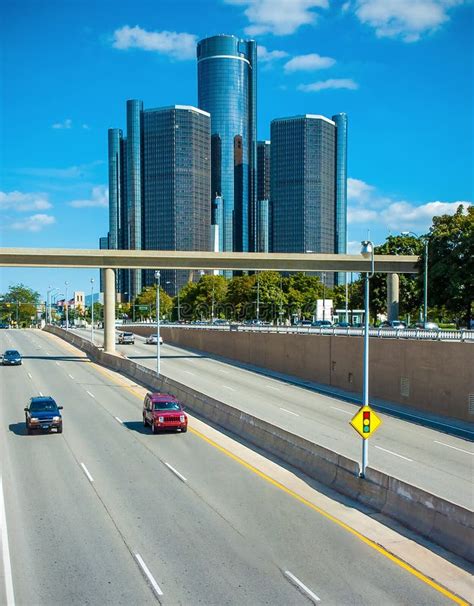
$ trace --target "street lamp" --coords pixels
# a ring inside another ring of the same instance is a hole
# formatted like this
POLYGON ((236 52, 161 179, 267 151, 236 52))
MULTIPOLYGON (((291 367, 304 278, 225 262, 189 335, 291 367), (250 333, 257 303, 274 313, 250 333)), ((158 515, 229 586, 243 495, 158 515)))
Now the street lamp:
MULTIPOLYGON (((365 260, 370 261, 370 271, 365 272, 365 302, 364 335, 363 379, 363 406, 369 406, 369 281, 374 274, 374 247, 373 242, 367 240, 361 242, 361 254, 365 260)), ((362 458, 361 477, 365 477, 365 472, 368 462, 368 440, 362 438, 362 458)))
POLYGON ((323 322, 325 319, 325 286, 326 276, 326 272, 322 272, 323 291, 323 322))
POLYGON ((156 270, 154 274, 156 281, 156 323, 157 345, 157 352, 156 367, 157 377, 160 378, 160 279, 161 275, 159 270, 156 270))
POLYGON ((56 288, 52 288, 50 284, 47 291, 47 309, 46 320, 48 322, 46 323, 51 323, 51 302, 52 294, 55 290, 56 291, 60 290, 56 288), (49 322, 48 321, 48 314, 49 316, 49 322))
MULTIPOLYGON (((427 321, 428 299, 428 252, 429 240, 427 236, 422 239, 424 246, 424 292, 423 315, 423 322, 425 327, 427 321)), ((411 231, 404 231, 400 233, 404 236, 412 235, 419 239, 419 237, 417 234, 411 231)))
POLYGON ((256 317, 257 323, 259 320, 259 315, 260 297, 260 293, 259 278, 259 274, 260 273, 256 272, 257 278, 257 292, 256 311, 256 317))
POLYGON ((68 309, 68 283, 69 282, 65 281, 65 308, 66 326, 66 330, 69 330, 68 309))
POLYGON ((92 345, 94 342, 94 278, 90 278, 91 288, 91 339, 92 345))

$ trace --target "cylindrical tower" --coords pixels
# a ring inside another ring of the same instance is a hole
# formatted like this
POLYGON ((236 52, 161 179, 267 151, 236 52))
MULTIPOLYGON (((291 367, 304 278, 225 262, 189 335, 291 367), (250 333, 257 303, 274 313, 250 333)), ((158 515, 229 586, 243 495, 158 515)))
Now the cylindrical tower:
MULTIPOLYGON (((344 254, 347 252, 347 137, 348 121, 347 114, 340 113, 333 116, 332 119, 336 125, 336 210, 335 214, 336 218, 335 233, 335 253, 344 254)), ((344 284, 346 280, 346 275, 342 272, 338 272, 335 276, 337 284, 344 284)))
POLYGON ((218 35, 199 41, 197 48, 198 72, 198 106, 211 114, 211 132, 213 140, 211 163, 212 183, 214 188, 219 187, 221 191, 212 191, 210 205, 217 195, 222 198, 223 210, 223 224, 219 226, 220 237, 224 251, 242 251, 255 250, 256 242, 256 190, 255 186, 256 162, 256 43, 251 40, 243 40, 231 35, 218 35))

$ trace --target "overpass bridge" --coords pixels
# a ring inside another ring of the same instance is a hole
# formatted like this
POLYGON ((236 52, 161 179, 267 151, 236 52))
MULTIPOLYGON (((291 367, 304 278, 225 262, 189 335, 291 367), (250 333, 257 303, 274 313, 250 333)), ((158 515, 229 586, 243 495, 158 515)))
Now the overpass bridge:
MULTIPOLYGON (((168 251, 73 249, 34 248, 0 248, 0 267, 56 267, 93 268, 104 270, 104 351, 111 353, 115 353, 115 313, 116 291, 115 269, 165 269, 198 270, 302 271, 319 272, 370 272, 371 262, 360 255, 300 253, 249 253, 194 251, 168 251)), ((417 273, 418 256, 409 255, 375 255, 375 272, 386 273, 388 290, 391 301, 398 301, 398 273, 417 273)))

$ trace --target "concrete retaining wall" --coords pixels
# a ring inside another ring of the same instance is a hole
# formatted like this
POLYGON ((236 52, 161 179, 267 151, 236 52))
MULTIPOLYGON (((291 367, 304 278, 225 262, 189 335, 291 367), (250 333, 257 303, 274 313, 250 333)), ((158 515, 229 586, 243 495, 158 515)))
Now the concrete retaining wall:
POLYGON ((132 361, 117 355, 106 354, 79 336, 55 327, 46 327, 48 331, 58 335, 89 354, 91 358, 103 365, 121 373, 151 389, 173 394, 194 412, 272 454, 320 482, 392 518, 444 548, 474 563, 474 513, 462 507, 373 469, 368 467, 365 480, 358 477, 359 466, 356 462, 219 401, 204 395, 182 384, 163 376, 157 379, 155 371, 141 366, 132 361))
MULTIPOLYGON (((474 417, 469 405, 469 395, 474 393, 474 345, 469 343, 372 338, 370 342, 370 390, 373 397, 460 420, 474 422, 474 417)), ((201 329, 168 328, 164 326, 161 330, 164 340, 173 344, 214 354, 245 363, 353 392, 356 397, 362 393, 363 367, 363 337, 233 331, 221 331, 201 329)), ((155 330, 153 326, 132 326, 131 331, 146 336, 155 330)))

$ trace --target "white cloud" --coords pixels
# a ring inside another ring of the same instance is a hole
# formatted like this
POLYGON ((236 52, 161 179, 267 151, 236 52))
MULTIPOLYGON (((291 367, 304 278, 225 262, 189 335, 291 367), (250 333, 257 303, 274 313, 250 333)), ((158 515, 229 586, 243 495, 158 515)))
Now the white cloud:
POLYGON ((265 46, 259 45, 257 47, 257 53, 259 62, 265 63, 269 63, 279 59, 287 57, 288 55, 287 51, 275 50, 269 51, 265 46))
POLYGON ((353 241, 349 241, 347 244, 347 254, 360 254, 361 246, 361 242, 357 240, 353 241))
POLYGON ((422 35, 434 31, 449 19, 448 11, 456 6, 464 4, 470 0, 356 0, 355 13, 361 22, 374 28, 378 37, 385 37, 400 38, 406 42, 413 42, 419 40, 422 35))
POLYGON ((21 221, 14 222, 9 226, 13 229, 20 230, 24 230, 34 232, 40 231, 44 228, 56 222, 55 217, 45 214, 35 214, 21 221))
POLYGON ((300 26, 313 23, 317 19, 317 14, 311 9, 320 8, 324 9, 328 8, 329 4, 328 0, 224 0, 229 4, 245 6, 246 8, 244 12, 250 23, 245 29, 246 34, 252 36, 270 33, 277 35, 286 35, 294 33, 300 26))
POLYGON ((82 128, 86 130, 90 130, 90 126, 89 125, 84 123, 83 125, 82 123, 82 128))
POLYGON ((43 210, 51 208, 52 204, 49 202, 47 194, 41 193, 24 193, 19 191, 5 192, 0 191, 0 210, 4 210, 9 209, 21 212, 33 210, 43 210))
POLYGON ((76 165, 64 168, 22 168, 15 171, 17 173, 33 177, 41 177, 55 179, 84 178, 87 174, 95 169, 95 167, 102 165, 104 163, 101 159, 93 162, 80 165, 76 165))
POLYGON ((398 232, 406 230, 422 233, 428 230, 434 216, 446 214, 453 215, 461 204, 465 207, 472 205, 470 201, 458 201, 450 202, 432 201, 418 205, 402 200, 397 200, 392 197, 384 195, 378 192, 377 188, 358 179, 348 178, 348 224, 364 224, 368 227, 374 224, 382 226, 388 231, 398 232))
POLYGON ((146 31, 138 26, 130 27, 128 25, 116 30, 115 31, 112 46, 121 50, 127 50, 131 48, 136 48, 147 51, 152 51, 170 56, 176 59, 193 59, 196 55, 197 36, 187 33, 183 33, 164 31, 146 31))
POLYGON ((298 86, 298 90, 305 92, 318 92, 323 90, 332 89, 345 89, 354 90, 358 89, 359 85, 355 81, 351 79, 329 79, 324 81, 318 81, 313 83, 307 84, 302 84, 298 86))
POLYGON ((59 122, 52 124, 52 128, 55 129, 71 129, 72 127, 72 120, 70 119, 66 119, 62 122, 59 122))
POLYGON ((108 207, 108 187, 104 185, 92 187, 91 197, 88 199, 84 199, 74 200, 68 203, 72 207, 78 208, 91 207, 108 207))
POLYGON ((336 62, 336 60, 330 57, 325 57, 315 53, 297 56, 296 56, 289 60, 284 66, 285 72, 290 73, 300 71, 313 71, 332 67, 336 62))

